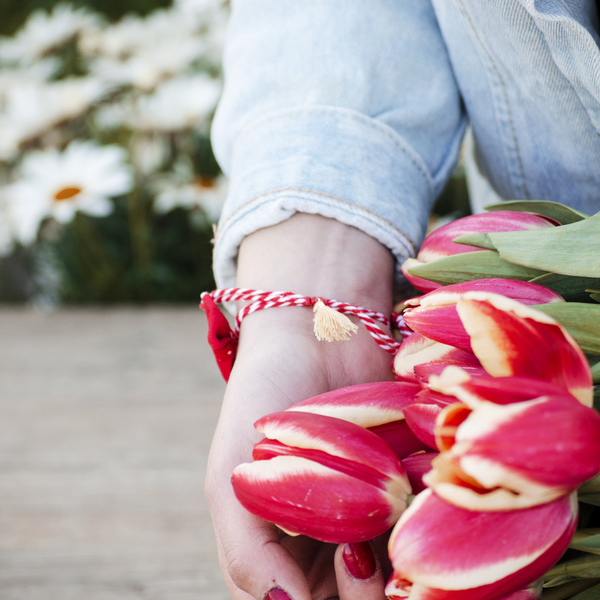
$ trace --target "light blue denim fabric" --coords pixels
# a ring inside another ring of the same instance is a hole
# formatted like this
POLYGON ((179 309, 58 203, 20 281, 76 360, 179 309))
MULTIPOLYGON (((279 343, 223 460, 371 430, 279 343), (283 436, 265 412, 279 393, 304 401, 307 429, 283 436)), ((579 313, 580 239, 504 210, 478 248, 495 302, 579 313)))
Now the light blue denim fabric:
POLYGON ((597 12, 592 0, 234 0, 224 61, 225 88, 213 125, 213 144, 218 161, 230 180, 230 190, 217 232, 214 256, 215 279, 220 287, 234 286, 238 247, 246 235, 289 218, 297 211, 320 214, 359 228, 389 247, 399 264, 416 253, 425 231, 429 209, 455 166, 467 120, 473 129, 477 165, 499 197, 554 200, 591 213, 600 211, 600 57, 597 12))

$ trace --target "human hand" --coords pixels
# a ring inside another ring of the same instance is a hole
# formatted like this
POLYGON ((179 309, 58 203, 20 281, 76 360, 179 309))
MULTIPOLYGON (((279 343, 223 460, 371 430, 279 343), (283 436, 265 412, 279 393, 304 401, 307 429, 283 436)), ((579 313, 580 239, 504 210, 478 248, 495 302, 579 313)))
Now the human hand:
MULTIPOLYGON (((285 409, 302 400, 330 390, 354 384, 392 379, 391 357, 377 345, 362 326, 350 342, 317 342, 312 330, 312 310, 291 307, 260 311, 244 319, 236 362, 229 381, 209 458, 206 491, 213 518, 221 567, 228 587, 235 600, 249 599, 286 600, 285 594, 293 600, 322 600, 338 596, 343 600, 383 600, 384 575, 380 561, 374 557, 369 544, 335 546, 321 543, 303 536, 292 537, 246 511, 235 498, 230 480, 233 469, 239 464, 251 460, 252 445, 262 437, 253 429, 253 423, 264 415, 285 409)), ((389 313, 391 308, 391 259, 379 252, 378 243, 353 228, 344 231, 352 240, 351 248, 334 262, 328 261, 325 275, 319 273, 309 255, 300 260, 293 271, 280 272, 271 257, 276 256, 279 264, 286 264, 285 256, 294 251, 294 234, 299 233, 304 246, 311 235, 324 240, 322 228, 346 228, 338 223, 319 217, 304 215, 294 223, 292 219, 266 233, 267 238, 273 233, 288 244, 276 254, 266 251, 263 235, 256 247, 250 246, 241 257, 239 286, 266 289, 280 289, 335 298, 389 313), (376 285, 365 271, 364 262, 374 273, 373 265, 367 262, 370 249, 375 249, 381 263, 382 280, 389 279, 386 284, 376 285), (343 285, 335 282, 342 262, 346 262, 343 285), (305 279, 306 268, 301 263, 303 259, 310 265, 309 276, 305 279)), ((378 554, 386 560, 385 543, 380 541, 378 554)), ((327 259, 327 252, 321 249, 318 257, 327 259)), ((271 238, 266 245, 274 245, 271 238)))

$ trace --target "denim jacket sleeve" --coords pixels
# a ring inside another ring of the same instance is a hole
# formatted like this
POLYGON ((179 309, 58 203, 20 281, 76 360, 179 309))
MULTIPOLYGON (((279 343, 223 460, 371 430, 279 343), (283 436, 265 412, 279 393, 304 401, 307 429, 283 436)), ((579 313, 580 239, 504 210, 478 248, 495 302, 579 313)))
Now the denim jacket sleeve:
POLYGON ((216 235, 214 265, 218 286, 234 286, 237 251, 244 236, 287 219, 297 211, 320 214, 357 227, 389 247, 399 266, 406 257, 414 255, 423 238, 431 205, 455 166, 466 119, 445 45, 430 0, 239 0, 233 4, 224 59, 225 89, 213 123, 213 146, 219 163, 230 180, 230 190, 216 235))

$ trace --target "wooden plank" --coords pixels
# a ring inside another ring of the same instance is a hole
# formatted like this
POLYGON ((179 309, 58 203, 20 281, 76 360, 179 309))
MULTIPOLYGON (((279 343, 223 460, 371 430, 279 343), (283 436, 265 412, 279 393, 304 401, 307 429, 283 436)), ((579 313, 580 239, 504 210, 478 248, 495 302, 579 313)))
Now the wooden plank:
POLYGON ((5 308, 0 311, 0 410, 3 417, 0 421, 0 597, 4 600, 192 600, 223 600, 230 597, 220 577, 211 522, 202 490, 207 454, 225 388, 205 341, 206 331, 202 313, 197 308, 81 309, 45 313, 5 308))

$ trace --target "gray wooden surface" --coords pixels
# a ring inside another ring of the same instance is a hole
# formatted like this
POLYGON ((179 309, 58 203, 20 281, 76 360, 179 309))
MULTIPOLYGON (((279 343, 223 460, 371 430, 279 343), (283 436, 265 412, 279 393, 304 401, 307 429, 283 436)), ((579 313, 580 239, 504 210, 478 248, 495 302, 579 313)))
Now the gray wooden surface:
POLYGON ((205 341, 205 322, 200 309, 194 308, 81 309, 42 314, 26 310, 0 308, 0 596, 1 600, 221 600, 229 597, 219 574, 212 528, 202 489, 206 460, 224 386, 205 341))

